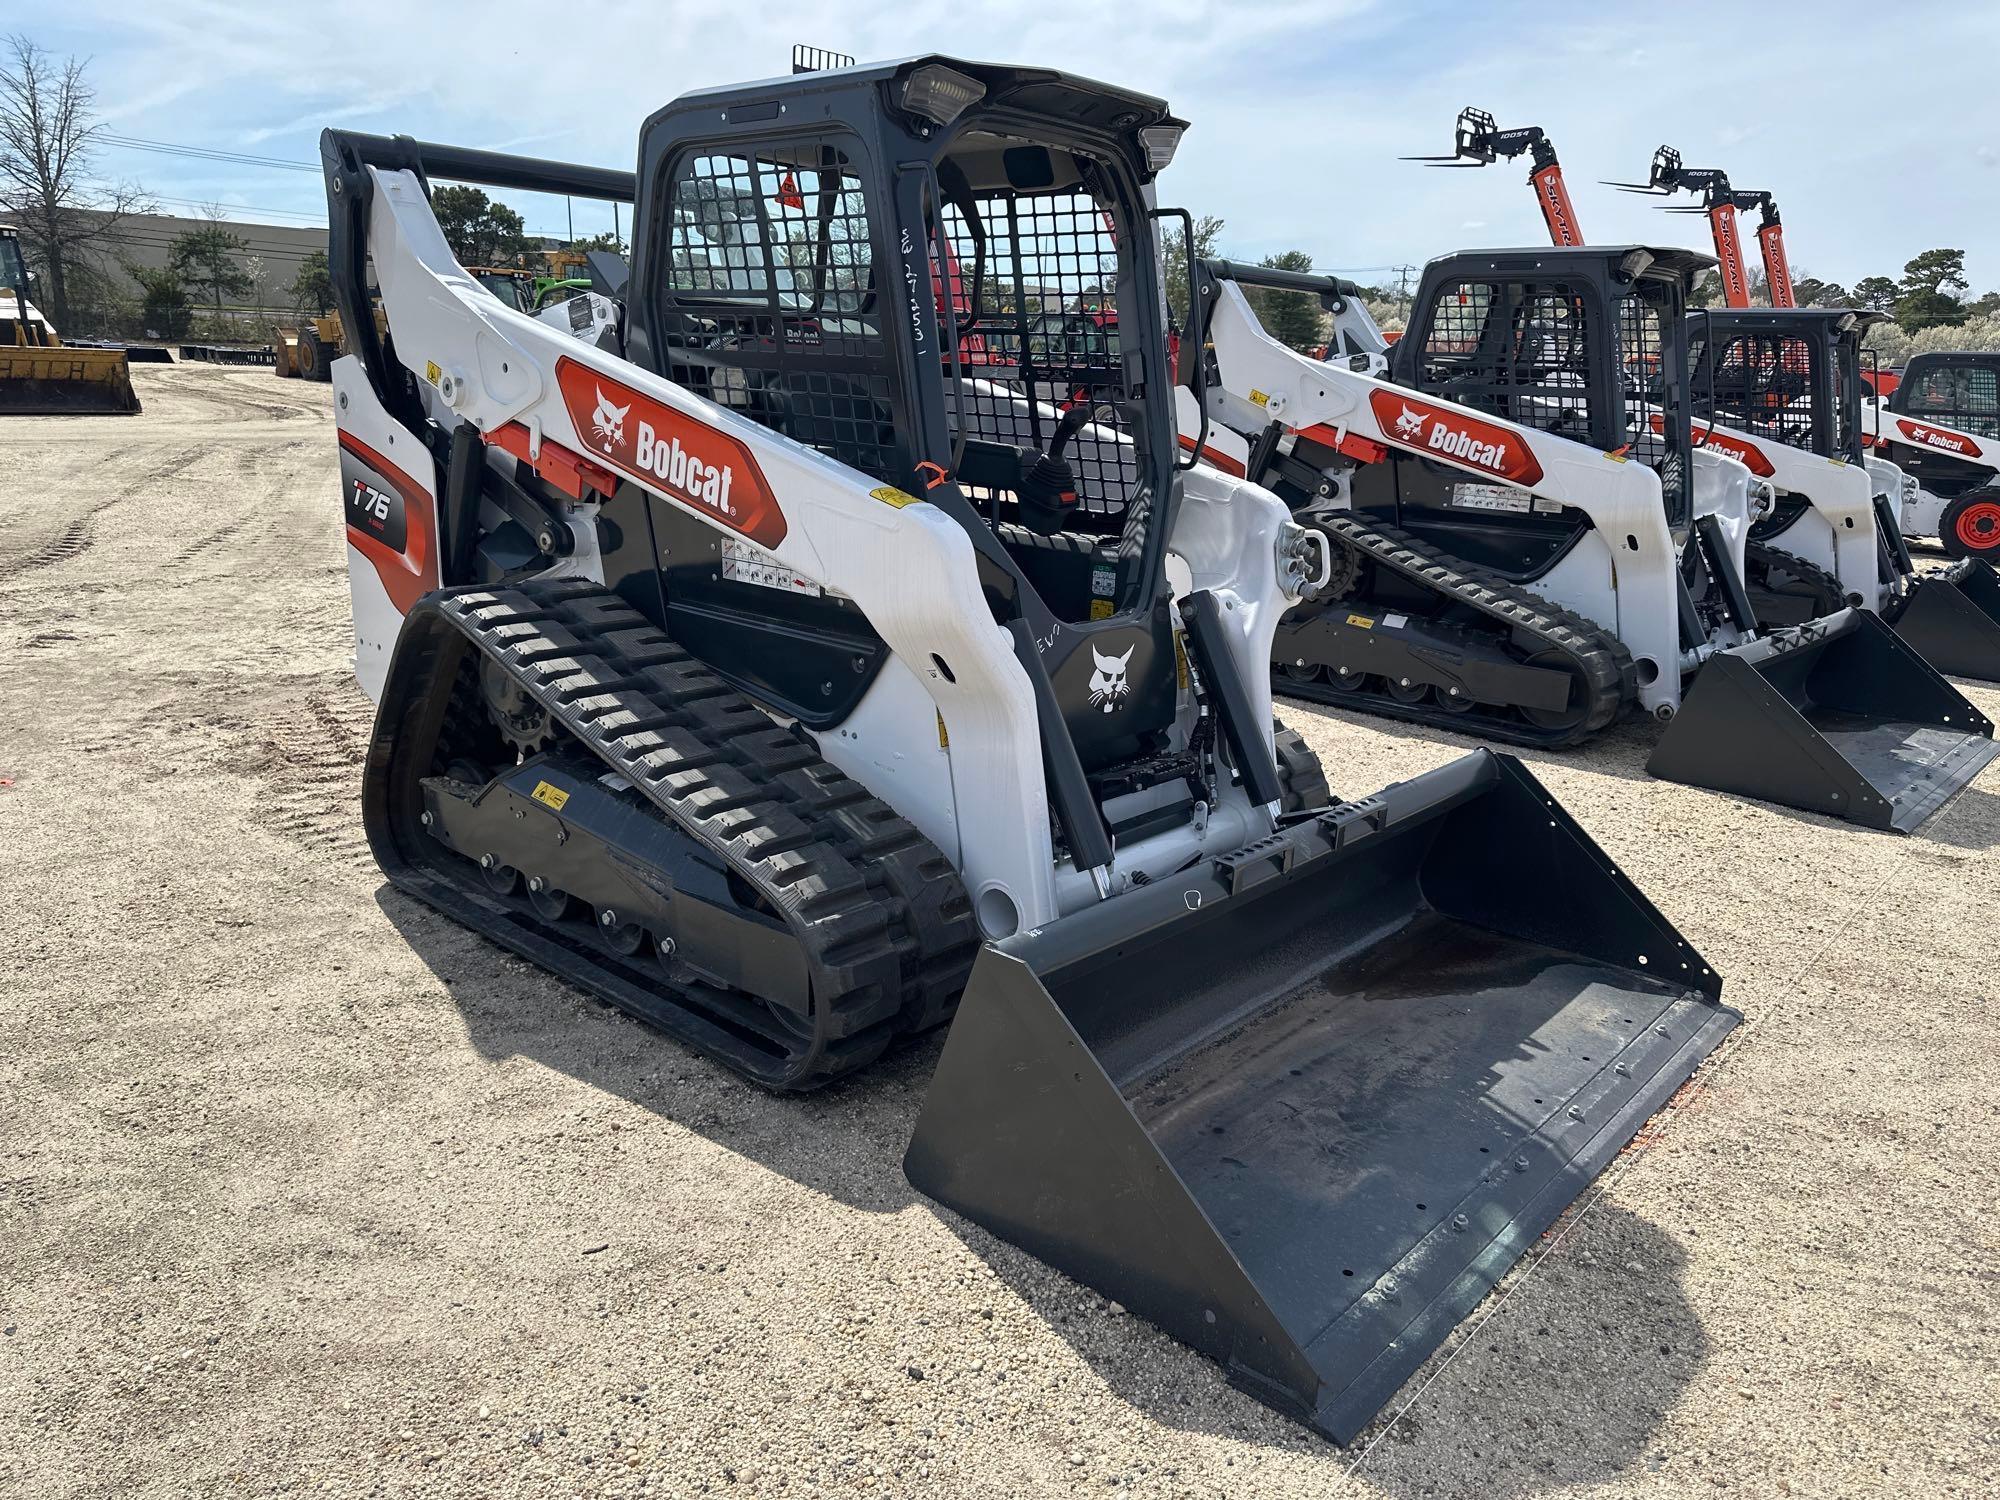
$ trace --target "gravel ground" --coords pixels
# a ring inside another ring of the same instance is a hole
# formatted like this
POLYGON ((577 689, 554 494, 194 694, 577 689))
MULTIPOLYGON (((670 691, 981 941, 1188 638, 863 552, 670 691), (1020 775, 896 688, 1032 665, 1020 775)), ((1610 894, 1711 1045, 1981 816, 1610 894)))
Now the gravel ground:
MULTIPOLYGON (((1993 1392, 2000 1375, 2000 1052, 1993 1039, 2000 774, 1991 771, 1917 838, 1899 839, 1645 779, 1641 729, 1533 768, 1717 966, 1748 1022, 1719 1057, 1358 1445, 1342 1453, 1228 1388, 1214 1366, 914 1194, 898 1166, 937 1044, 910 1047, 848 1086, 803 1100, 765 1096, 388 890, 360 841, 354 791, 369 709, 352 684, 328 390, 249 371, 139 366, 140 419, 8 419, 0 427, 0 974, 0 1494, 43 1497, 216 1495, 1037 1494, 1113 1491, 1161 1496, 1992 1495, 2000 1485, 1993 1392)), ((1290 708, 1343 790, 1356 794, 1451 758, 1463 742, 1290 708)))

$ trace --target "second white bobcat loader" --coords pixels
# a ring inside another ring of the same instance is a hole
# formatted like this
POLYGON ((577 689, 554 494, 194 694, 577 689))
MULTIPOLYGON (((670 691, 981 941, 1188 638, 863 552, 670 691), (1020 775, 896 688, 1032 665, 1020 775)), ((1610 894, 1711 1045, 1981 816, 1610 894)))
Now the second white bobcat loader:
POLYGON ((1178 462, 1159 255, 1146 195, 1184 128, 1159 100, 1061 73, 931 56, 706 90, 666 105, 644 124, 636 175, 330 130, 324 137, 333 280, 356 349, 333 366, 360 680, 378 703, 361 811, 381 867, 402 890, 766 1086, 803 1089, 857 1072, 900 1037, 952 1022, 904 1165, 918 1188, 1193 1344, 1257 1398, 1343 1441, 1355 1434, 1732 1026, 1715 973, 1514 759, 1483 752, 1358 798, 1335 799, 1299 737, 1273 729, 1268 661, 1282 615, 1325 570, 1326 546, 1264 488, 1178 462), (636 202, 627 290, 552 322, 504 305, 454 259, 428 202, 432 177, 636 202), (387 332, 367 313, 372 266, 387 332))
MULTIPOLYGON (((1870 443, 1872 413, 1862 378, 1862 337, 1883 315, 1843 308, 1748 308, 1692 314, 1689 335, 1698 415, 1719 423, 1710 440, 1739 457, 1777 489, 1777 506, 1754 527, 1752 544, 1766 564, 1751 593, 1761 621, 1793 625, 1856 603, 1877 612, 1940 673, 1988 681, 2000 680, 2000 580, 1985 558, 1964 555, 1939 573, 1919 574, 1904 539, 1903 516, 1910 515, 1923 527, 1921 482, 1870 443), (1867 495, 1874 519, 1828 504, 1832 481, 1867 495)), ((1934 509, 1926 529, 1938 528, 1934 509)))
MULTIPOLYGON (((1667 726, 1647 763, 1654 774, 1908 833, 1963 787, 1996 753, 1990 722, 1873 613, 1853 607, 1788 628, 1763 629, 1744 579, 1748 536, 1775 492, 1695 432, 1688 409, 1685 295, 1692 275, 1711 261, 1692 252, 1630 246, 1464 252, 1427 266, 1404 338, 1385 352, 1352 287, 1320 277, 1208 262, 1194 272, 1198 325, 1184 345, 1183 435, 1281 494, 1336 544, 1330 581, 1279 627, 1273 666, 1281 691, 1512 742, 1558 746, 1589 738, 1634 704, 1667 726), (1323 362, 1288 349, 1264 332, 1241 286, 1317 294, 1335 305, 1336 348, 1323 362)), ((1853 511, 1872 528, 1866 483, 1857 474, 1853 511)))
POLYGON ((1926 352, 1914 355, 1886 400, 1864 393, 1861 414, 1864 440, 1873 454, 1895 462, 1904 475, 1901 510, 1903 529, 1908 536, 1935 537, 1950 557, 1990 564, 2000 563, 2000 354, 1985 352, 1926 352))
MULTIPOLYGON (((1951 514, 1910 474, 1891 470, 1886 453, 1863 464, 1863 425, 1883 433, 1883 423, 1861 421, 1861 336, 1881 315, 1848 309, 1797 309, 1778 207, 1770 192, 1736 190, 1721 170, 1686 168, 1677 150, 1662 145, 1653 156, 1647 183, 1610 184, 1646 195, 1700 194, 1702 206, 1668 210, 1707 218, 1727 308, 1690 313, 1687 385, 1698 420, 1696 442, 1738 459, 1774 491, 1774 502, 1752 529, 1743 560, 1744 583, 1761 626, 1798 625, 1852 606, 1875 611, 1941 673, 1992 680, 2000 676, 2000 583, 1981 565, 1920 577, 1909 556, 1903 534, 1943 534, 1955 556, 1970 555, 1958 542, 1982 539, 1978 497, 1958 501, 1951 514), (1757 235, 1772 309, 1753 308, 1737 216, 1753 206, 1762 213, 1757 235)), ((1477 167, 1532 151, 1530 182, 1554 246, 1575 249, 1586 244, 1552 143, 1538 126, 1499 130, 1489 112, 1469 107, 1458 118, 1451 157, 1422 159, 1434 165, 1477 167)), ((1922 450, 1892 421, 1886 436, 1908 468, 1926 468, 1955 496, 1992 481, 1955 455, 1980 452, 1976 438, 1917 423, 1922 450)), ((1986 526, 2000 545, 2000 505, 1990 505, 1986 526)))

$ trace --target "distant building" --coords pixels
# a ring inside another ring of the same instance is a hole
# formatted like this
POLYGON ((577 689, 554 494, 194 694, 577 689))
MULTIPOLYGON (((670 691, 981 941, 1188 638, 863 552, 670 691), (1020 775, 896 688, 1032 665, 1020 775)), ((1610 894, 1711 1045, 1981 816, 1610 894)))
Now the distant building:
MULTIPOLYGON (((248 296, 225 301, 225 310, 241 314, 248 321, 260 322, 293 312, 290 288, 306 255, 327 249, 327 230, 323 227, 285 226, 223 219, 219 225, 247 243, 240 260, 257 280, 248 296)), ((124 271, 125 262, 154 269, 165 265, 173 242, 184 233, 211 226, 206 218, 153 214, 130 215, 119 223, 114 237, 97 243, 98 261, 112 277, 119 296, 137 301, 140 289, 124 271)))

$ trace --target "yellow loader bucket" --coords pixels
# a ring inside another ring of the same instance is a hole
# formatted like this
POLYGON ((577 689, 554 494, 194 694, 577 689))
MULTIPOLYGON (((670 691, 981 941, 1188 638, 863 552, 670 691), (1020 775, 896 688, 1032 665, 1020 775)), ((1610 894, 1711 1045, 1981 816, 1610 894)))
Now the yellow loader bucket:
POLYGON ((297 327, 279 327, 274 332, 272 345, 274 373, 278 378, 298 378, 301 374, 299 353, 301 332, 297 327))
POLYGON ((131 382, 127 357, 123 350, 67 346, 23 347, 0 344, 0 414, 138 414, 142 407, 131 382))

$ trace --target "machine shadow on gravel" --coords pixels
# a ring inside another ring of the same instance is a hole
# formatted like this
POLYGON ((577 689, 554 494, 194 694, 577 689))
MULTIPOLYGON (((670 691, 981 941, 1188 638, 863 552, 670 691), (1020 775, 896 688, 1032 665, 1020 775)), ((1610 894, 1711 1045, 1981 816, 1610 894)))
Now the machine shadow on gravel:
POLYGON ((1934 820, 1923 828, 1918 836, 1920 841, 1976 851, 1989 850, 2000 846, 2000 793, 1973 786, 1961 792, 1943 817, 1934 820))
POLYGON ((683 1126, 725 1149, 851 1208, 891 1214, 919 1200, 900 1166, 942 1044, 942 1030, 897 1046, 862 1078, 809 1093, 775 1093, 748 1081, 449 921, 385 883, 375 893, 384 917, 445 987, 461 1015, 469 1043, 488 1062, 521 1056, 683 1126))
MULTIPOLYGON (((384 884, 375 895, 383 914, 452 996, 472 1046, 484 1060, 524 1057, 673 1122, 816 1193, 865 1212, 894 1213, 919 1203, 992 1269, 999 1281, 1070 1345, 1119 1398, 1163 1425, 1347 1462, 1382 1429, 1372 1428, 1344 1453, 1231 1386, 1214 1365, 1139 1317, 1108 1318, 1101 1296, 912 1189, 900 1164, 941 1051, 941 1032, 897 1047, 864 1077, 804 1095, 768 1092, 564 985, 384 884)), ((1434 1494, 1439 1472, 1456 1468, 1492 1497, 1528 1496, 1630 1472, 1644 1458, 1660 1415, 1674 1405, 1701 1365, 1708 1342, 1677 1277, 1686 1256, 1672 1235, 1606 1200, 1592 1209, 1589 1243, 1607 1247, 1586 1264, 1568 1247, 1545 1262, 1370 1458, 1367 1478, 1393 1496, 1434 1494), (1605 1384, 1616 1378, 1617 1399, 1603 1399, 1605 1384)), ((1386 1410, 1393 1412, 1446 1358, 1441 1353, 1386 1410)))
MULTIPOLYGON (((1531 747, 1510 747, 1507 752, 1538 772, 1544 768, 1566 771, 1584 770, 1623 781, 1645 783, 1656 780, 1646 772, 1646 760, 1657 736, 1649 721, 1633 718, 1609 727, 1580 749, 1542 750, 1531 747)), ((1481 749, 1488 743, 1479 737, 1431 725, 1398 723, 1392 732, 1398 738, 1443 746, 1461 754, 1481 749)), ((1317 718, 1330 722, 1382 731, 1381 721, 1359 711, 1289 699, 1282 706, 1288 719, 1317 718)))
POLYGON ((1449 1349, 1434 1355, 1346 1450, 1331 1450, 1319 1436, 1235 1389, 1211 1364, 1138 1318, 1107 1319, 1103 1302, 1044 1264, 947 1210, 938 1217, 1059 1335, 1120 1399, 1167 1427, 1303 1454, 1317 1453, 1344 1468, 1381 1436, 1360 1477, 1384 1494, 1410 1499, 1473 1492, 1492 1500, 1533 1496, 1628 1475, 1645 1463, 1662 1418, 1697 1380, 1710 1344, 1679 1276, 1687 1255, 1671 1232, 1607 1200, 1592 1208, 1588 1243, 1600 1247, 1586 1264, 1573 1244, 1552 1255, 1491 1319, 1469 1318, 1470 1343, 1406 1417, 1392 1418, 1452 1357, 1449 1349))

